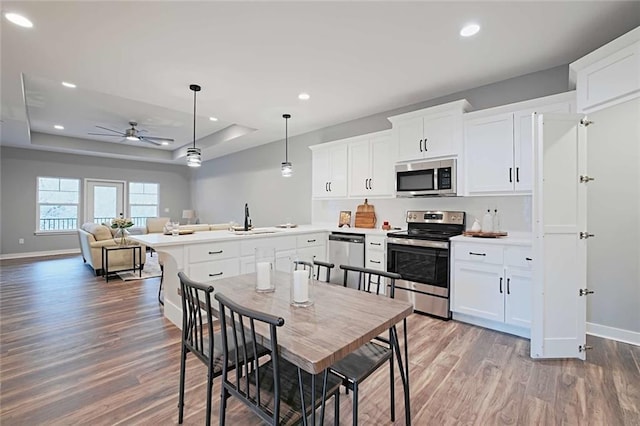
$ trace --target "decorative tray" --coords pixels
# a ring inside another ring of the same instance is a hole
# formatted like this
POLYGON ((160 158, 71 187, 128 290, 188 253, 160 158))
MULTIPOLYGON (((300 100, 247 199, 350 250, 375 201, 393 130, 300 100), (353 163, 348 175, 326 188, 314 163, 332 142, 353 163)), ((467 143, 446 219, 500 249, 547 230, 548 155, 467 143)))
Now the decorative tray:
POLYGON ((462 233, 464 236, 468 236, 482 238, 495 238, 504 237, 508 235, 508 233, 506 232, 493 232, 471 231, 466 231, 462 233))
MULTIPOLYGON (((184 235, 193 234, 194 232, 194 230, 185 229, 181 229, 180 231, 179 229, 179 235, 184 235)), ((172 233, 170 232, 164 232, 164 235, 172 235, 172 233)))
POLYGON ((277 228, 294 228, 298 226, 296 224, 288 223, 287 223, 285 224, 276 225, 277 228))

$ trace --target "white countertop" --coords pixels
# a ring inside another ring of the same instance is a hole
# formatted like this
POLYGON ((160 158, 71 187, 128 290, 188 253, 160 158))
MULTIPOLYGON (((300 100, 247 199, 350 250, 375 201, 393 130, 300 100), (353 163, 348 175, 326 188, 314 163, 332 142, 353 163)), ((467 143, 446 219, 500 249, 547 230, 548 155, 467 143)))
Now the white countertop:
POLYGON ((532 246, 532 234, 527 232, 509 232, 509 235, 505 237, 493 238, 483 238, 459 235, 451 238, 451 242, 462 242, 469 243, 488 244, 507 245, 532 246))
POLYGON ((311 225, 302 225, 294 228, 280 228, 274 227, 254 228, 256 232, 269 231, 264 233, 243 234, 242 232, 235 233, 227 230, 205 231, 198 231, 190 234, 174 236, 155 233, 140 235, 132 235, 127 238, 152 247, 170 246, 199 243, 226 241, 237 241, 247 239, 276 237, 289 235, 304 234, 315 232, 327 232, 327 228, 311 225))

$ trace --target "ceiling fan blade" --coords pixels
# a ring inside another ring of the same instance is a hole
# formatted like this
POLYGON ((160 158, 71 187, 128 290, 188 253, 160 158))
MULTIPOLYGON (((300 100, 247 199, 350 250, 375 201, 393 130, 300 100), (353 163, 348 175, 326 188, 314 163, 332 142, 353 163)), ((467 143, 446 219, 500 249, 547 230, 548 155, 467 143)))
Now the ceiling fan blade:
POLYGON ((118 137, 122 137, 122 135, 107 134, 97 133, 86 133, 89 135, 97 135, 101 136, 118 137))
POLYGON ((162 141, 174 142, 174 139, 170 138, 157 137, 153 136, 142 136, 142 135, 138 137, 140 138, 157 140, 162 141))
POLYGON ((157 146, 162 146, 162 144, 148 139, 143 137, 139 137, 139 140, 143 142, 150 143, 157 146))
POLYGON ((123 132, 111 129, 101 126, 96 125, 96 127, 100 128, 104 130, 110 131, 116 133, 120 135, 126 135, 123 132))

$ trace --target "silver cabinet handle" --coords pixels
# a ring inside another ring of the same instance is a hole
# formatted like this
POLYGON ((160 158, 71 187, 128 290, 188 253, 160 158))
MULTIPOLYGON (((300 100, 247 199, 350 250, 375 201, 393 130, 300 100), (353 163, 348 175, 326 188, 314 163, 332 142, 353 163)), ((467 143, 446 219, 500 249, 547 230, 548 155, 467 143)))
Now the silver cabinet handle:
POLYGON ((223 252, 223 250, 218 250, 220 251, 211 251, 207 252, 211 255, 224 253, 223 252))

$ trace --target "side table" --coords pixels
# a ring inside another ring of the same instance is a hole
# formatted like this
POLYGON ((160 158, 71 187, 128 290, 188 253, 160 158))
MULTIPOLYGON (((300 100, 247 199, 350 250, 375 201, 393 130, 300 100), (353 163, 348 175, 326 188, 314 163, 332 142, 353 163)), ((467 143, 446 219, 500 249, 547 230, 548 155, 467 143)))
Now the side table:
POLYGON ((141 245, 120 245, 116 246, 102 246, 102 268, 106 282, 109 282, 109 276, 118 272, 131 271, 138 271, 141 278, 142 270, 142 256, 141 245), (132 261, 131 268, 121 268, 114 271, 110 271, 108 258, 111 251, 116 251, 119 250, 131 250, 132 254, 132 261))

